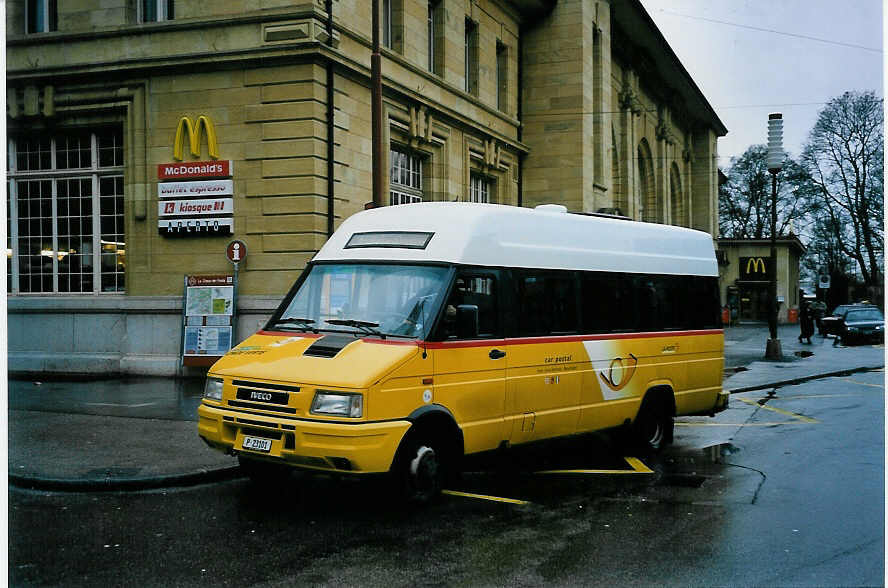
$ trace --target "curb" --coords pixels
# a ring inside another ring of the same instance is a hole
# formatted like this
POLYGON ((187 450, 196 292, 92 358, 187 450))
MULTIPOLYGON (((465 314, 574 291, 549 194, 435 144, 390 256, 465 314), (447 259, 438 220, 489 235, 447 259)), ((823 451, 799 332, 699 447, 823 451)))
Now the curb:
POLYGON ((243 473, 238 466, 208 470, 202 470, 193 473, 143 478, 117 479, 108 478, 92 479, 66 479, 22 476, 15 474, 8 474, 8 484, 24 489, 75 492, 110 492, 146 490, 164 488, 193 486, 211 482, 225 481, 243 477, 243 473))
POLYGON ((883 364, 876 366, 866 366, 841 370, 837 371, 811 375, 774 382, 727 390, 729 394, 741 393, 769 388, 779 388, 784 386, 793 385, 817 379, 847 375, 860 372, 884 369, 885 365, 883 364))

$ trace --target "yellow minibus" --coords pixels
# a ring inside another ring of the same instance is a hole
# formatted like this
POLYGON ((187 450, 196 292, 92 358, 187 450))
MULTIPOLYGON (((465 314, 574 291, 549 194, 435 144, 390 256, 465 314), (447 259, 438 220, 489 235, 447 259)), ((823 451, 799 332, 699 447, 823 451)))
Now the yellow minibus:
POLYGON ((624 426, 646 447, 654 450, 671 441, 674 415, 711 415, 727 407, 727 395, 722 391, 723 349, 716 262, 711 235, 684 228, 569 212, 561 205, 542 205, 535 209, 472 203, 418 203, 367 210, 348 218, 315 256, 262 330, 242 342, 210 368, 199 413, 198 433, 209 446, 237 456, 242 468, 254 480, 272 481, 293 467, 347 475, 390 472, 410 499, 425 502, 438 494, 447 475, 458 470, 462 456, 553 438, 624 426))

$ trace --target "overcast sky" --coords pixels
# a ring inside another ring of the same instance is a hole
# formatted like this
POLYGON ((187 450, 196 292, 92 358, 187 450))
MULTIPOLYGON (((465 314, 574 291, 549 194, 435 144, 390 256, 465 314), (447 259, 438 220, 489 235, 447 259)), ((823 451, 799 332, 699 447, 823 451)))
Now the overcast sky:
POLYGON ((686 0, 640 0, 729 131, 718 143, 720 167, 729 165, 730 157, 742 154, 751 144, 766 143, 768 113, 782 111, 784 120, 784 147, 793 157, 797 156, 820 111, 828 100, 850 90, 874 90, 883 97, 882 0, 686 0))

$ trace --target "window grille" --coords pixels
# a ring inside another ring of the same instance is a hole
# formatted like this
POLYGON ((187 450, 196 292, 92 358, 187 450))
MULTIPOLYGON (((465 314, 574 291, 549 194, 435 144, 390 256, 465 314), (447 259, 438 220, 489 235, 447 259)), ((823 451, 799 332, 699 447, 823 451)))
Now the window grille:
POLYGON ((12 138, 9 142, 9 197, 7 201, 7 291, 11 293, 106 293, 123 292, 125 288, 125 237, 124 232, 123 137, 119 129, 105 129, 96 131, 77 131, 51 135, 12 138))

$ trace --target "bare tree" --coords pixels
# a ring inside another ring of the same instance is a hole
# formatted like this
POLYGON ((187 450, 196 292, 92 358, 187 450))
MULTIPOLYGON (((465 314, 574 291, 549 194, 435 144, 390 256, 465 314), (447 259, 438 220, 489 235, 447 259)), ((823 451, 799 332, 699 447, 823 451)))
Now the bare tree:
MULTIPOLYGON (((730 167, 725 172, 728 181, 719 187, 719 229, 722 236, 730 238, 749 238, 760 239, 770 237, 770 226, 772 191, 771 175, 767 167, 767 147, 763 145, 752 145, 741 156, 732 158, 730 167)), ((787 158, 782 171, 778 174, 777 193, 777 235, 784 236, 791 233, 799 234, 800 229, 806 225, 810 201, 805 179, 805 172, 792 158, 787 158)))
POLYGON ((865 284, 869 286, 878 286, 881 282, 884 250, 883 223, 883 195, 884 191, 883 164, 883 100, 871 92, 848 92, 831 100, 821 112, 804 148, 801 161, 815 189, 815 205, 813 213, 822 219, 820 225, 830 231, 835 244, 847 256, 855 261, 865 284))

